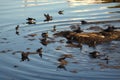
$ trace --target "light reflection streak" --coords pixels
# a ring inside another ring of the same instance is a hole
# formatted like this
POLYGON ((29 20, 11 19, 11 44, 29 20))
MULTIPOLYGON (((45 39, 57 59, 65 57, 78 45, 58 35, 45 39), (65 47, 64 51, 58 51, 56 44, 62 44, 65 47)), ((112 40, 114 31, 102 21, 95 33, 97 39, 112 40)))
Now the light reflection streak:
POLYGON ((106 7, 99 7, 101 8, 93 9, 89 9, 79 10, 71 11, 74 12, 87 12, 91 11, 104 10, 108 8, 106 7))
POLYGON ((24 7, 30 7, 37 6, 46 5, 55 4, 64 3, 66 1, 57 1, 55 2, 51 1, 51 2, 47 0, 23 0, 22 2, 25 4, 21 6, 24 7))
POLYGON ((100 0, 68 0, 69 4, 71 7, 76 6, 82 5, 95 4, 102 3, 106 1, 100 0))

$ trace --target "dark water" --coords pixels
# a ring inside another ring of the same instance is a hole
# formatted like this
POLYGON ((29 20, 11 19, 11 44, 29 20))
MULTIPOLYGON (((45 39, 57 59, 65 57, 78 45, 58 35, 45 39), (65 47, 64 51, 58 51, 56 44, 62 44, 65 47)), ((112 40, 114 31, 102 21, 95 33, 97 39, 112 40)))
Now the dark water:
MULTIPOLYGON (((66 47, 66 43, 64 38, 54 38, 53 34, 56 32, 51 32, 53 26, 56 25, 57 29, 57 31, 62 30, 69 30, 69 26, 72 24, 76 23, 80 24, 80 20, 92 21, 103 21, 116 20, 120 20, 120 5, 119 0, 107 0, 72 0, 59 0, 61 1, 53 0, 0 0, 0 80, 119 80, 120 78, 120 67, 119 69, 120 63, 120 46, 119 48, 120 42, 118 41, 114 41, 96 46, 96 48, 92 48, 87 46, 88 45, 83 45, 82 51, 78 48, 70 47, 66 47), (99 51, 102 53, 109 55, 110 59, 108 65, 105 60, 96 59, 92 59, 88 56, 89 52, 93 51, 95 50, 99 51), (71 58, 69 58, 65 60, 69 63, 65 66, 67 70, 67 71, 63 69, 58 69, 57 71, 57 67, 60 63, 56 60, 63 54, 71 54, 74 56, 71 58), (41 47, 43 48, 43 55, 42 59, 38 54, 29 54, 28 58, 29 56, 30 61, 21 61, 21 51, 28 52, 34 52, 41 47), (53 40, 56 42, 51 43, 46 46, 45 46, 40 43, 41 33, 43 32, 48 32, 50 37, 52 38, 49 38, 53 40), (26 20, 28 17, 32 17, 36 19, 36 24, 32 24, 30 25, 26 24, 26 20), (47 14, 48 12, 52 17, 53 15, 53 19, 52 21, 44 22, 45 18, 43 13, 47 14), (15 26, 20 25, 19 32, 19 34, 16 34, 15 26), (58 14, 59 10, 64 10, 63 14, 58 14), (37 36, 32 37, 27 35, 29 35, 30 34, 34 34, 37 36), (63 44, 59 41, 63 39, 63 44)), ((116 25, 115 26, 119 27, 120 23, 118 22, 108 22, 110 23, 103 24, 99 24, 81 25, 81 28, 85 30, 90 26, 101 26, 103 29, 106 24, 116 25)))

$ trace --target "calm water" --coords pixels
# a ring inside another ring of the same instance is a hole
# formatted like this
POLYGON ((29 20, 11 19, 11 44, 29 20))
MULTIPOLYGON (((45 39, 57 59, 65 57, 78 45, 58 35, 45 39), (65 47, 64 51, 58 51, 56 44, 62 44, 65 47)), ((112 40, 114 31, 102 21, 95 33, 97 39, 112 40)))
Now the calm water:
MULTIPOLYGON (((120 80, 120 68, 116 68, 120 66, 120 46, 119 48, 120 42, 118 41, 114 41, 96 46, 96 48, 92 48, 87 46, 88 45, 83 45, 83 49, 81 51, 79 48, 67 47, 65 46, 67 45, 64 38, 54 38, 53 34, 55 33, 51 31, 53 26, 56 25, 57 29, 57 31, 62 30, 69 30, 68 26, 72 24, 77 23, 79 24, 80 20, 93 21, 101 21, 116 20, 120 20, 120 1, 118 0, 119 2, 113 2, 109 0, 75 0, 59 0, 61 1, 53 0, 0 0, 0 80, 120 80), (106 61, 98 59, 92 59, 88 56, 89 52, 94 51, 94 50, 101 51, 99 52, 104 53, 110 56, 110 59, 109 64, 106 64, 106 61), (66 72, 64 69, 58 69, 57 71, 57 67, 60 63, 56 60, 63 54, 72 54, 74 58, 69 58, 65 60, 69 63, 65 66, 67 70, 66 72), (19 51, 30 52, 34 52, 41 47, 43 48, 43 55, 42 59, 38 54, 31 54, 28 56, 30 60, 31 61, 21 61, 21 52, 19 51), (40 43, 41 33, 43 32, 48 32, 50 37, 52 38, 49 38, 53 40, 56 42, 51 43, 46 46, 45 46, 40 43), (26 20, 28 17, 32 17, 36 19, 36 24, 28 25, 26 20), (45 18, 43 13, 47 14, 48 12, 52 17, 53 15, 53 20, 48 22, 44 22, 45 18), (16 35, 15 26, 20 25, 19 32, 19 36, 17 33, 16 35), (64 10, 63 14, 58 14, 59 10, 64 10), (29 35, 30 34, 34 34, 37 36, 32 37, 27 35, 29 35), (63 40, 63 43, 62 43, 58 41, 63 40), (100 64, 104 64, 101 67, 100 64)), ((109 24, 113 24, 118 27, 120 26, 120 22, 115 22, 113 23, 106 23, 109 24)), ((85 30, 85 29, 89 27, 89 25, 82 25, 81 28, 85 30)), ((104 28, 104 24, 90 24, 93 26, 95 25, 100 26, 104 28)))

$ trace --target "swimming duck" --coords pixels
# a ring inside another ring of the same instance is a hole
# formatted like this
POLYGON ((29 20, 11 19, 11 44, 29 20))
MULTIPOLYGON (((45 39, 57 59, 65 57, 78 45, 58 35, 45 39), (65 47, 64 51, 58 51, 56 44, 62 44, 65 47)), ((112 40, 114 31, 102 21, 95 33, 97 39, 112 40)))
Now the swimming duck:
POLYGON ((39 53, 39 55, 42 59, 42 48, 43 47, 39 48, 35 51, 38 53, 39 53))
POLYGON ((99 58, 100 56, 100 52, 96 51, 91 52, 89 53, 90 55, 90 57, 95 58, 99 58))
POLYGON ((106 32, 111 32, 115 30, 116 28, 113 26, 108 26, 107 29, 103 30, 106 32))
POLYGON ((48 32, 45 32, 40 35, 44 38, 47 38, 48 36, 48 32))
POLYGON ((19 25, 17 25, 15 29, 16 29, 16 31, 19 29, 19 25))
POLYGON ((83 32, 79 26, 75 31, 74 29, 74 32, 79 33, 83 32))
POLYGON ((39 39, 41 40, 41 44, 45 45, 45 47, 48 43, 47 38, 42 38, 44 39, 39 39))
POLYGON ((110 60, 110 58, 111 57, 107 56, 103 59, 106 60, 110 60))
POLYGON ((30 52, 22 52, 21 55, 22 59, 21 57, 21 61, 28 60, 29 61, 30 60, 28 56, 30 52))
POLYGON ((107 56, 102 60, 106 60, 106 64, 110 63, 109 62, 110 58, 111 57, 107 56))
POLYGON ((78 33, 83 32, 81 29, 79 24, 72 24, 70 27, 72 31, 78 33))
POLYGON ((52 16, 51 16, 48 14, 44 14, 44 17, 47 18, 43 21, 48 21, 52 20, 52 16))
POLYGON ((62 12, 65 10, 62 10, 58 11, 58 15, 59 13, 60 15, 64 13, 62 12))
POLYGON ((36 19, 32 18, 27 17, 29 18, 25 19, 28 20, 27 24, 36 24, 36 21, 35 23, 36 19))
POLYGON ((87 24, 87 21, 83 20, 81 20, 81 24, 87 24))
POLYGON ((56 31, 56 25, 54 25, 53 28, 52 32, 53 30, 53 32, 56 31))
POLYGON ((28 17, 26 20, 36 20, 36 19, 28 17))

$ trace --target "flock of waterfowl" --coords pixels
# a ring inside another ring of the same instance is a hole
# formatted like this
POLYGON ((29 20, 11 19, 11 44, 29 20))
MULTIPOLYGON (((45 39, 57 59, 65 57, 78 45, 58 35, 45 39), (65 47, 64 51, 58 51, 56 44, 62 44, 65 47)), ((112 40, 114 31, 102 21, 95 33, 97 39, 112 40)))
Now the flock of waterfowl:
MULTIPOLYGON (((61 35, 67 39, 67 42, 66 43, 70 44, 74 45, 73 44, 76 39, 72 34, 72 38, 70 34, 70 33, 74 33, 76 35, 84 32, 85 31, 81 30, 80 25, 76 24, 78 25, 74 25, 74 24, 70 26, 71 30, 72 31, 59 32, 54 34, 54 36, 58 35, 57 36, 61 35)), ((39 55, 42 59, 43 55, 42 57, 43 48, 41 48, 43 47, 39 48, 34 52, 27 52, 21 51, 21 61, 30 60, 28 56, 31 54, 39 54, 39 55)), ((62 69, 67 70, 65 66, 66 64, 67 66, 67 64, 66 58, 70 58, 74 57, 70 54, 65 55, 67 54, 64 55, 59 58, 58 57, 59 66, 58 64, 57 69, 62 69)), ((92 51, 94 52, 90 52, 89 55, 91 58, 97 58, 101 59, 101 55, 102 56, 102 60, 106 60, 107 65, 110 58, 108 55, 102 54, 101 53, 97 51, 92 51)), ((49 42, 55 42, 54 40, 49 37, 49 33, 47 32, 45 32, 41 34, 41 37, 43 38, 39 39, 41 43, 42 44, 46 46, 49 42), (49 38, 50 40, 47 39, 49 38)), ((85 41, 89 42, 91 43, 87 44, 91 47, 92 46, 96 46, 96 42, 94 41, 91 42, 89 40, 87 41, 87 39, 85 35, 81 35, 79 38, 79 40, 81 39, 82 42, 78 41, 78 43, 77 47, 81 47, 79 48, 82 49, 82 46, 84 41, 85 41), (81 37, 81 36, 85 38, 84 39, 82 38, 81 37)), ((103 32, 112 32, 116 29, 120 29, 117 27, 116 27, 109 25, 107 29, 103 29, 103 32)), ((32 18, 28 18, 25 20, 29 21, 25 23, 29 24, 36 24, 36 19, 32 18)), ((44 14, 45 20, 43 21, 51 21, 53 19, 52 16, 51 16, 48 14, 44 14)), ((18 24, 15 28, 17 36, 18 34, 19 36, 19 27, 20 27, 18 24)), ((81 25, 89 23, 87 21, 83 20, 81 20, 81 25)), ((62 13, 63 15, 63 10, 62 10, 57 13, 61 15, 62 13)), ((56 25, 53 26, 53 31, 56 31, 56 25)), ((33 36, 35 36, 34 34, 33 36)), ((91 38, 90 36, 89 38, 91 38)), ((60 42, 62 42, 61 40, 60 42)))

